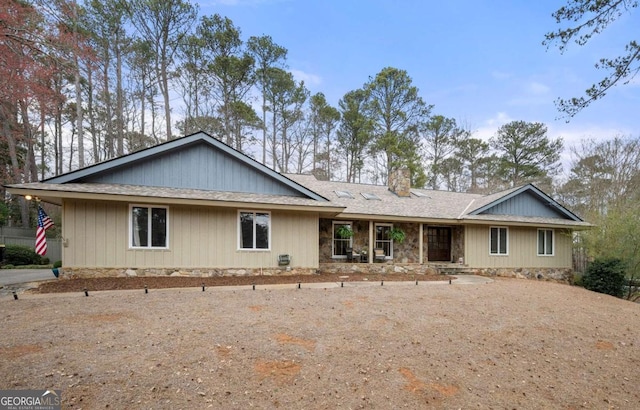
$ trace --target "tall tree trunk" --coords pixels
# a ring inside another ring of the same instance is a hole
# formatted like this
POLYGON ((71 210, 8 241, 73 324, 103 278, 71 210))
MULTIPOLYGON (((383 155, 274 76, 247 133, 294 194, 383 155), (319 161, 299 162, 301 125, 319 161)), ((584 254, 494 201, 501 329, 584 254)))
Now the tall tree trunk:
POLYGON ((85 166, 84 151, 83 122, 82 96, 81 93, 80 77, 78 61, 78 57, 74 56, 75 67, 74 80, 75 85, 76 105, 76 126, 78 138, 78 162, 79 168, 83 168, 85 166))
POLYGON ((123 99, 122 78, 122 55, 120 45, 120 30, 117 31, 115 40, 116 42, 115 50, 116 54, 116 153, 118 157, 124 155, 123 143, 124 139, 123 99))
POLYGON ((263 91, 262 96, 262 139, 263 145, 262 160, 262 164, 266 166, 266 141, 267 137, 266 114, 266 96, 263 91))
POLYGON ((105 123, 106 132, 105 135, 105 142, 107 158, 114 158, 115 156, 114 142, 113 116, 111 96, 110 88, 108 56, 106 56, 103 68, 103 80, 104 96, 106 116, 105 123))
POLYGON ((93 94, 94 90, 93 81, 93 71, 90 65, 87 65, 87 107, 89 126, 89 131, 91 135, 91 139, 93 147, 93 153, 94 161, 98 162, 100 160, 99 139, 96 124, 96 115, 95 110, 93 104, 93 94))
MULTIPOLYGON (((15 115, 11 112, 16 110, 8 108, 6 103, 2 103, 0 118, 4 135, 6 139, 9 152, 10 160, 13 172, 11 177, 14 183, 20 183, 24 182, 21 177, 20 167, 17 152, 17 143, 11 125, 11 121, 15 122, 15 115)), ((28 203, 22 196, 19 199, 22 227, 27 228, 29 227, 29 220, 28 203)))
POLYGON ((45 119, 46 121, 45 111, 44 107, 41 105, 40 113, 41 117, 40 122, 40 153, 41 169, 40 180, 43 180, 45 177, 45 168, 46 170, 45 161, 45 119))
POLYGON ((276 171, 277 149, 277 116, 274 109, 272 117, 273 124, 272 127, 272 145, 271 149, 272 151, 272 169, 276 171))
POLYGON ((35 161, 34 141, 33 140, 31 125, 29 119, 28 108, 25 101, 20 101, 19 104, 20 114, 22 118, 23 137, 26 144, 26 157, 24 163, 24 169, 23 173, 25 182, 32 182, 37 181, 37 167, 35 161))
POLYGON ((169 95, 168 86, 168 80, 167 65, 166 58, 163 57, 161 60, 160 69, 160 88, 163 96, 165 116, 166 126, 166 140, 173 140, 172 132, 171 121, 171 111, 169 95))
POLYGON ((78 3, 74 0, 73 5, 73 30, 75 45, 73 50, 74 72, 74 79, 76 103, 76 127, 78 135, 78 162, 79 168, 83 168, 85 164, 84 142, 83 129, 83 118, 82 95, 80 80, 80 68, 78 52, 79 48, 78 18, 78 3))

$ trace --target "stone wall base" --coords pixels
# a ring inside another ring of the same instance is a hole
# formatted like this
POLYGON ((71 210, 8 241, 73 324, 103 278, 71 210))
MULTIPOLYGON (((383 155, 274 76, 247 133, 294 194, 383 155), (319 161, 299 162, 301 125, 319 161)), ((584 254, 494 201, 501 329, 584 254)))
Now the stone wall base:
POLYGON ((326 274, 340 274, 344 275, 360 273, 365 274, 399 274, 436 275, 440 273, 432 266, 422 264, 380 263, 375 263, 371 264, 365 263, 337 263, 321 263, 319 271, 326 274))
POLYGON ((508 277, 526 279, 545 280, 566 283, 573 283, 573 270, 570 268, 469 268, 477 275, 487 276, 508 277))
MULTIPOLYGON (((357 274, 396 274, 419 275, 436 275, 440 273, 437 267, 426 264, 358 263, 322 263, 319 268, 299 268, 289 267, 256 269, 252 268, 201 268, 195 269, 159 268, 62 268, 60 274, 59 279, 115 277, 140 277, 161 276, 184 277, 256 276, 260 275, 273 276, 324 274, 338 274, 342 275, 357 274)), ((494 277, 506 277, 553 281, 565 283, 573 283, 573 270, 569 268, 472 268, 466 267, 463 273, 494 277)))
POLYGON ((318 269, 314 268, 295 268, 289 267, 256 269, 254 268, 199 268, 195 269, 173 268, 70 268, 64 267, 60 275, 60 279, 87 278, 118 277, 149 277, 158 276, 163 277, 167 276, 176 277, 210 277, 233 276, 256 276, 261 275, 272 276, 299 275, 314 274, 318 273, 318 269))

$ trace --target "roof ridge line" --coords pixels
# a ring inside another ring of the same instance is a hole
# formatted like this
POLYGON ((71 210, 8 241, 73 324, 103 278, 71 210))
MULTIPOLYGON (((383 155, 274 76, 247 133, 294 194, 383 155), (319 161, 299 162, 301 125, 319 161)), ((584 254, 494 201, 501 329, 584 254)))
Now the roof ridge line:
POLYGON ((476 199, 477 198, 473 198, 458 217, 457 218, 457 219, 461 219, 464 214, 465 214, 467 210, 476 199))

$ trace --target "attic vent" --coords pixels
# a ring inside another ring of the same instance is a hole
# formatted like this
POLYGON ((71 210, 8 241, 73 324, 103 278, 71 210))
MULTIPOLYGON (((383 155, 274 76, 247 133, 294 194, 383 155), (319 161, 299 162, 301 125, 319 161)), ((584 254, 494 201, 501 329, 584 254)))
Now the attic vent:
POLYGON ((377 195, 370 193, 361 193, 361 194, 365 199, 370 200, 376 200, 380 201, 381 200, 377 195))
POLYGON ((431 197, 422 192, 412 190, 411 193, 416 196, 418 197, 425 198, 429 198, 431 197))
POLYGON ((348 191, 334 191, 339 198, 347 198, 354 199, 354 196, 348 191))

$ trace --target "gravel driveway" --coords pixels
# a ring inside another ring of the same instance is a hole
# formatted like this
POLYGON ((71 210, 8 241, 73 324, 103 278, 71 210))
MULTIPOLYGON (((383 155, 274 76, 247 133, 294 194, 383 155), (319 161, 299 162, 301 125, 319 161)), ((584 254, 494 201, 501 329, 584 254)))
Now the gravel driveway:
POLYGON ((245 409, 252 408, 314 409, 399 408, 640 409, 640 305, 566 285, 513 279, 499 279, 491 283, 462 285, 402 283, 391 286, 350 286, 326 288, 244 289, 178 289, 93 292, 88 298, 81 294, 22 295, 18 301, 4 295, 0 299, 0 389, 62 389, 63 408, 245 409))

